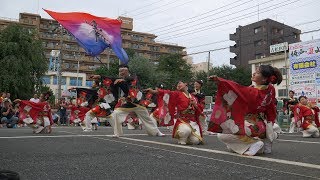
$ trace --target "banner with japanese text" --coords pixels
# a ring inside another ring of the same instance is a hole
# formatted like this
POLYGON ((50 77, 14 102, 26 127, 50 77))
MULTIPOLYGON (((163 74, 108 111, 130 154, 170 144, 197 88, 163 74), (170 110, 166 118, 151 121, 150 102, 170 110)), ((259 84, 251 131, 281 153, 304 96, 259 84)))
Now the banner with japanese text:
POLYGON ((290 59, 289 76, 290 85, 289 89, 294 91, 296 97, 303 95, 308 97, 310 101, 320 103, 320 39, 316 40, 289 44, 289 61, 290 59))

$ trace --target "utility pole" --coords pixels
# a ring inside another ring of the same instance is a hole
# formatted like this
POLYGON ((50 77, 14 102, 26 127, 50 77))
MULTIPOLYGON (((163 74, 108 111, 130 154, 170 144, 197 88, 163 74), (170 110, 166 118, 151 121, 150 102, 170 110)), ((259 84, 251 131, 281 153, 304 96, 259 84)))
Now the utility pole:
POLYGON ((110 67, 110 53, 111 53, 110 49, 108 49, 107 58, 107 68, 109 71, 110 67))
POLYGON ((289 86, 288 88, 289 84, 289 74, 287 73, 289 73, 288 69, 289 71, 287 59, 287 55, 286 50, 287 52, 286 47, 284 53, 285 57, 284 60, 285 58, 285 63, 286 77, 286 91, 287 95, 285 96, 288 96, 289 92, 289 86))
POLYGON ((209 50, 208 55, 208 72, 209 74, 210 66, 210 56, 211 52, 209 50))
POLYGON ((80 65, 79 60, 80 62, 79 58, 81 58, 81 55, 79 51, 77 57, 75 52, 73 52, 74 54, 74 58, 77 59, 77 74, 76 83, 76 87, 78 87, 79 82, 78 84, 79 78, 79 71, 80 65))
POLYGON ((62 76, 62 62, 63 54, 62 56, 63 44, 63 28, 60 24, 59 30, 60 36, 60 43, 59 41, 60 47, 59 62, 58 70, 57 75, 58 73, 58 101, 61 97, 61 92, 62 76))

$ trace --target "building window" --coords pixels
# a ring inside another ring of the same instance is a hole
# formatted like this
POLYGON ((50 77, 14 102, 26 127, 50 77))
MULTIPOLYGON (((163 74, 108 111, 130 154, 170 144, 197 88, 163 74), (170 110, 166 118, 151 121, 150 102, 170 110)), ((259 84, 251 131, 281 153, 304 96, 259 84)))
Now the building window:
POLYGON ((254 42, 254 46, 261 46, 262 44, 262 40, 259 40, 254 42))
POLYGON ((283 33, 283 29, 282 28, 279 32, 282 36, 284 32, 283 33))
POLYGON ((138 35, 132 35, 132 39, 136 41, 143 41, 143 37, 138 35))
MULTIPOLYGON (((66 77, 62 77, 61 80, 61 85, 66 85, 66 77)), ((57 85, 57 76, 54 76, 53 79, 53 84, 56 85, 57 85)))
POLYGON ((254 67, 255 70, 258 70, 260 66, 260 64, 255 64, 254 67))
POLYGON ((279 44, 279 39, 273 39, 271 43, 272 45, 277 44, 279 44))
POLYGON ((69 69, 70 68, 70 64, 69 63, 65 63, 64 66, 65 68, 69 69))
POLYGON ((287 92, 288 93, 286 89, 278 89, 278 97, 287 97, 288 96, 287 92))
POLYGON ((287 68, 279 68, 280 71, 282 75, 286 75, 287 70, 285 69, 287 68))
POLYGON ((134 49, 139 49, 140 47, 140 45, 138 44, 133 44, 130 46, 134 49))
POLYGON ((47 85, 50 84, 50 76, 43 76, 42 79, 42 83, 47 85))
POLYGON ((260 59, 266 57, 265 53, 256 53, 255 56, 256 59, 260 59))
POLYGON ((93 81, 86 81, 86 86, 88 87, 92 87, 93 83, 93 81))
POLYGON ((70 81, 69 85, 72 86, 82 86, 82 77, 78 77, 78 83, 77 81, 77 77, 70 77, 70 81))
POLYGON ((254 28, 254 34, 256 34, 262 31, 262 27, 260 26, 261 27, 254 28))
POLYGON ((283 29, 273 28, 272 31, 272 33, 276 35, 277 34, 281 34, 282 36, 283 32, 283 29))

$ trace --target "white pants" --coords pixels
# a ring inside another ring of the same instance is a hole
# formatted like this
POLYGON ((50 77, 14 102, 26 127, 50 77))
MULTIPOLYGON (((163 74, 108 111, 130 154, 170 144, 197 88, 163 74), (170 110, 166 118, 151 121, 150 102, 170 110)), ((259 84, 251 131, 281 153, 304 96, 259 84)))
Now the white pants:
POLYGON ((312 125, 309 125, 308 128, 308 129, 302 131, 303 135, 303 137, 319 137, 319 129, 315 127, 317 126, 312 125))
POLYGON ((206 121, 206 116, 200 115, 199 119, 202 131, 202 132, 206 132, 208 128, 208 125, 206 121))
POLYGON ((122 123, 124 122, 127 116, 130 112, 135 112, 138 118, 140 119, 146 130, 149 135, 155 136, 160 133, 161 133, 158 128, 157 125, 156 121, 151 119, 148 112, 146 108, 141 106, 136 106, 138 107, 128 108, 116 108, 111 115, 112 117, 110 123, 114 130, 114 134, 115 136, 119 136, 123 135, 122 123))
MULTIPOLYGON (((129 120, 127 124, 128 131, 129 130, 135 130, 137 127, 131 123, 133 122, 129 120)), ((139 118, 139 128, 141 126, 141 122, 139 118)))
POLYGON ((289 133, 294 133, 296 128, 297 128, 298 133, 299 132, 301 123, 300 121, 296 122, 295 123, 294 116, 291 120, 289 131, 289 133))
POLYGON ((44 122, 44 127, 46 127, 50 125, 50 121, 48 117, 43 117, 44 120, 43 124, 44 122))
POLYGON ((93 113, 90 111, 88 111, 85 116, 85 120, 84 121, 85 125, 85 129, 84 127, 80 122, 80 124, 83 130, 88 129, 86 130, 91 130, 92 128, 92 124, 98 124, 98 120, 94 113, 93 113))
POLYGON ((201 139, 200 129, 197 123, 195 122, 190 122, 190 125, 183 123, 179 124, 179 125, 176 132, 178 137, 178 143, 181 144, 190 144, 195 145, 200 144, 201 140, 200 141, 199 136, 201 139))
POLYGON ((229 134, 218 134, 218 140, 219 140, 228 146, 227 147, 227 148, 237 153, 242 155, 245 152, 255 143, 261 140, 257 139, 248 136, 242 135, 244 136, 229 134))
POLYGON ((86 113, 84 122, 85 124, 85 129, 90 130, 92 129, 92 123, 91 122, 95 117, 94 113, 90 112, 92 111, 90 110, 86 113))

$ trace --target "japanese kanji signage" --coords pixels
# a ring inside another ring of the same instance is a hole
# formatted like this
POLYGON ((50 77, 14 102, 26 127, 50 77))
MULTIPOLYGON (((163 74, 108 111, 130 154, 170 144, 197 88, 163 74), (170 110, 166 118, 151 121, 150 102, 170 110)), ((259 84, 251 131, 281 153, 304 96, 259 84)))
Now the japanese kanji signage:
POLYGON ((270 46, 270 52, 271 54, 274 53, 286 51, 288 50, 288 44, 287 42, 283 42, 285 43, 275 44, 270 46))
POLYGON ((290 81, 290 85, 289 89, 295 91, 295 95, 298 96, 304 95, 308 97, 310 101, 316 101, 320 104, 320 98, 319 94, 320 90, 319 82, 320 62, 320 39, 315 40, 290 44, 289 47, 290 72, 289 73, 290 81))

